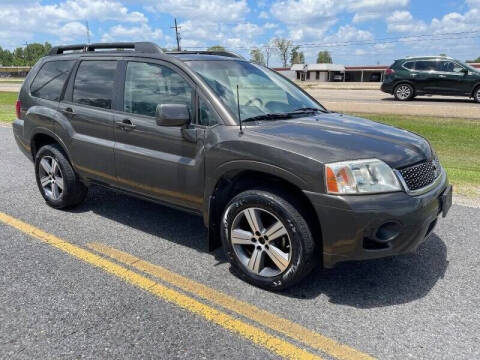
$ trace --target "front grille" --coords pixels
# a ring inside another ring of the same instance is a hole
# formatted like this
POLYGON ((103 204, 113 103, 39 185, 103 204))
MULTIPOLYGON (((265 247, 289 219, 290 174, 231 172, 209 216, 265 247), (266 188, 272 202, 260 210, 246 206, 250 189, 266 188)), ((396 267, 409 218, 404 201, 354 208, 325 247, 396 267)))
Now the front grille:
POLYGON ((438 160, 432 160, 399 170, 399 171, 410 191, 421 189, 433 183, 440 174, 440 165, 438 160))

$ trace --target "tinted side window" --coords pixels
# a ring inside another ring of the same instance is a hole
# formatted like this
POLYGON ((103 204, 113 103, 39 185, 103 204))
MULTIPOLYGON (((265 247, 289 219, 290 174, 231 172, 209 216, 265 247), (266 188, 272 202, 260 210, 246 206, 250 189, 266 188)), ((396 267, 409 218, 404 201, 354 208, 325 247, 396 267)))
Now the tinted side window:
POLYGON ((437 71, 437 66, 438 66, 436 61, 417 61, 416 64, 416 70, 425 71, 437 71))
POLYGON ((82 104, 107 109, 111 109, 112 105, 113 90, 115 73, 117 64, 116 61, 82 61, 79 66, 75 80, 73 94, 73 103, 82 104))
POLYGON ((207 102, 201 98, 199 98, 199 119, 198 121, 199 125, 208 126, 212 126, 218 123, 218 119, 216 114, 211 108, 207 102))
POLYGON ((71 60, 72 61, 53 61, 45 63, 40 70, 31 85, 31 95, 37 97, 49 100, 59 101, 64 85, 69 73, 75 61, 71 60))
POLYGON ((403 66, 406 68, 411 70, 414 69, 415 65, 415 62, 406 62, 403 66))
POLYGON ((139 62, 129 62, 127 66, 124 100, 124 111, 126 112, 154 117, 158 104, 186 104, 189 108, 191 114, 192 112, 192 88, 180 75, 169 68, 165 66, 139 62))
POLYGON ((442 61, 440 62, 439 63, 439 71, 445 72, 460 73, 462 72, 464 68, 455 62, 451 61, 442 61))

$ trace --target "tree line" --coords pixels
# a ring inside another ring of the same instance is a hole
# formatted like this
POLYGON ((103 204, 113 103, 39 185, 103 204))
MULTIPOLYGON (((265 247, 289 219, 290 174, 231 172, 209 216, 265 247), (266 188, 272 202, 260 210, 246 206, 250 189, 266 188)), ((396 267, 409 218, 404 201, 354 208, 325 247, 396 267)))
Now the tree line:
MULTIPOLYGON (((262 47, 255 47, 250 52, 250 61, 258 65, 269 66, 272 55, 278 55, 284 68, 285 68, 294 64, 305 64, 305 57, 303 52, 299 50, 301 46, 294 46, 291 40, 280 38, 275 38, 269 43, 262 47)), ((331 63, 333 62, 331 54, 327 51, 319 51, 317 55, 317 63, 331 63)), ((222 46, 216 45, 206 49, 209 51, 223 51, 227 50, 222 46)))
POLYGON ((0 48, 0 66, 32 66, 42 57, 46 55, 50 51, 52 47, 50 43, 46 42, 44 44, 38 43, 31 43, 24 47, 19 47, 12 51, 5 49, 0 48))
MULTIPOLYGON (((268 44, 260 48, 253 48, 250 52, 251 62, 268 67, 272 53, 278 55, 284 68, 296 64, 305 64, 305 57, 303 52, 299 50, 301 46, 294 46, 291 40, 289 40, 282 38, 275 38, 268 44)), ((331 63, 333 62, 331 54, 327 51, 319 51, 317 55, 317 63, 331 63)))

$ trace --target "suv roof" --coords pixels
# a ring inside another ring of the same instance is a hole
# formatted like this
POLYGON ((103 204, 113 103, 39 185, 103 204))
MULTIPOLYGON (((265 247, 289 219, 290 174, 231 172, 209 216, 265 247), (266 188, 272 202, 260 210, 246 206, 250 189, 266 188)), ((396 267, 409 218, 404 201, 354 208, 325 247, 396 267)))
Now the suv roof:
POLYGON ((155 55, 172 56, 182 61, 195 60, 225 60, 234 58, 241 60, 246 60, 241 56, 229 51, 172 51, 164 52, 157 44, 150 42, 119 42, 115 43, 105 43, 81 44, 53 47, 47 56, 72 55, 97 55, 101 56, 110 55, 128 54, 130 56, 142 56, 146 54, 155 55))
POLYGON ((409 61, 416 60, 427 60, 436 59, 440 59, 455 60, 452 58, 447 56, 443 56, 440 55, 436 56, 408 56, 404 58, 396 60, 397 61, 404 61, 411 60, 409 61))

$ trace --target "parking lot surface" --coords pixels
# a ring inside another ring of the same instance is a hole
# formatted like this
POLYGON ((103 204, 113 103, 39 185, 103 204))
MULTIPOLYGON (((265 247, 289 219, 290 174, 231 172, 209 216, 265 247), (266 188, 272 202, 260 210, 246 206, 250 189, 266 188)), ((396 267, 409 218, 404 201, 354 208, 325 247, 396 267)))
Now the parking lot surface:
POLYGON ((206 231, 200 218, 97 187, 91 188, 86 203, 71 211, 58 211, 47 206, 36 187, 32 164, 17 150, 9 127, 0 127, 0 341, 0 358, 84 358, 231 359, 319 358, 328 359, 480 359, 480 296, 478 290, 480 275, 480 209, 454 205, 448 217, 442 220, 434 233, 415 254, 373 261, 347 263, 330 270, 317 270, 298 286, 282 293, 267 292, 244 283, 232 274, 220 248, 209 254, 206 241, 206 231))

